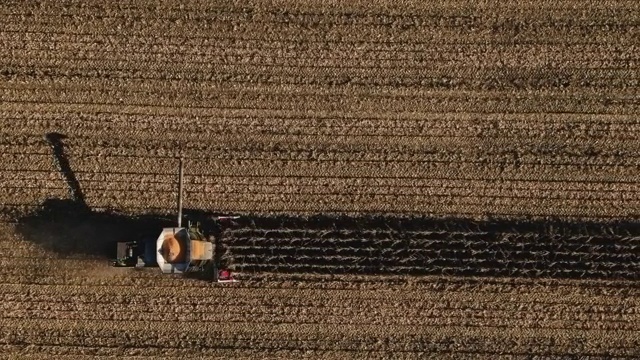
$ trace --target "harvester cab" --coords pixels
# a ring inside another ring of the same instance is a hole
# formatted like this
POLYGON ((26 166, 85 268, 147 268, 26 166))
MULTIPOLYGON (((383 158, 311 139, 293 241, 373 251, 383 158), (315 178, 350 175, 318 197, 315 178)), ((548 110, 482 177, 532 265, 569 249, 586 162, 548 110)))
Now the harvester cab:
POLYGON ((117 258, 112 262, 113 266, 120 267, 127 267, 136 266, 138 260, 139 254, 137 250, 137 242, 117 242, 117 258))
MULTIPOLYGON (((215 243, 203 233, 199 223, 193 224, 189 222, 187 227, 182 227, 182 212, 183 162, 181 158, 179 173, 178 216, 178 227, 163 228, 159 235, 156 239, 146 239, 138 241, 117 243, 117 258, 111 262, 116 267, 134 267, 138 268, 152 266, 158 266, 163 273, 186 273, 201 272, 210 274, 210 279, 217 282, 235 282, 231 269, 221 269, 216 260, 215 251, 215 243)), ((238 218, 235 216, 220 216, 212 219, 218 221, 238 218)))

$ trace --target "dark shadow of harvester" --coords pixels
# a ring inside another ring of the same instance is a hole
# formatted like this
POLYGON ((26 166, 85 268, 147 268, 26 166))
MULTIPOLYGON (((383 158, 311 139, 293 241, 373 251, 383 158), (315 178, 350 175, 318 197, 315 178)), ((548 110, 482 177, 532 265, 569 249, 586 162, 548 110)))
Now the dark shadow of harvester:
POLYGON ((52 150, 54 161, 57 165, 59 170, 66 182, 72 202, 75 208, 75 212, 80 214, 85 212, 87 213, 91 211, 87 205, 79 183, 74 173, 71 168, 68 158, 65 152, 63 140, 68 136, 55 132, 46 134, 45 138, 46 138, 52 150))
MULTIPOLYGON (((185 210, 183 215, 194 222, 199 222, 202 235, 187 235, 187 240, 206 236, 214 249, 214 262, 246 274, 266 272, 281 273, 355 274, 435 275, 546 278, 640 279, 640 219, 590 221, 559 219, 493 219, 479 221, 463 218, 438 218, 423 216, 382 215, 246 216, 230 221, 220 221, 218 214, 199 210, 185 210)), ((115 243, 158 238, 164 228, 175 227, 175 219, 168 216, 146 215, 135 216, 114 211, 94 211, 87 205, 79 183, 72 170, 64 149, 64 135, 52 133, 45 136, 51 147, 55 161, 69 189, 70 199, 48 199, 39 210, 20 219, 18 228, 27 239, 62 256, 86 255, 107 258, 116 257, 115 243)), ((186 272, 187 277, 212 279, 206 271, 186 272)))
POLYGON ((172 223, 169 218, 150 215, 133 216, 112 211, 92 211, 87 204, 79 182, 72 169, 66 153, 63 141, 67 136, 57 133, 48 133, 45 137, 51 148, 54 161, 63 177, 69 192, 69 199, 50 198, 45 201, 38 210, 19 219, 18 224, 18 229, 25 238, 62 257, 71 257, 81 255, 104 258, 116 256, 113 244, 117 241, 133 241, 140 238, 157 236, 159 229, 172 223))

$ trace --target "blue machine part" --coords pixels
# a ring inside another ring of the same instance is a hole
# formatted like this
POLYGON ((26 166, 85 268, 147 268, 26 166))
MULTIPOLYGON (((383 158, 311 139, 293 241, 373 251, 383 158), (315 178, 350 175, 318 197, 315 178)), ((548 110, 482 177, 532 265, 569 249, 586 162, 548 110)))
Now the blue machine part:
POLYGON ((143 256, 145 266, 157 266, 156 255, 156 240, 153 238, 146 238, 142 240, 143 256))

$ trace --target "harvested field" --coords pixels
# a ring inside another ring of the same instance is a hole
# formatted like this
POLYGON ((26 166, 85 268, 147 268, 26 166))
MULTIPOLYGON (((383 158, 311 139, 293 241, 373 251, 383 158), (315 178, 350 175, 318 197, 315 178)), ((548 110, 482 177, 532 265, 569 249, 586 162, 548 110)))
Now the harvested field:
POLYGON ((1 242, 6 255, 0 260, 0 358, 178 357, 249 358, 527 358, 544 357, 639 358, 640 190, 640 6, 636 1, 616 0, 606 2, 529 0, 514 5, 480 1, 399 2, 255 0, 242 2, 133 0, 119 3, 39 0, 0 3, 0 166, 1 242), (218 234, 224 261, 239 271, 242 282, 224 286, 191 279, 105 267, 110 241, 152 235, 173 220, 177 157, 187 158, 185 207, 191 219, 201 219, 218 234), (219 213, 243 214, 236 223, 221 229, 210 224, 210 216, 219 213))
POLYGON ((575 278, 616 278, 637 279, 640 272, 640 225, 636 223, 584 223, 579 228, 573 224, 547 221, 522 223, 505 221, 497 222, 472 222, 460 220, 438 220, 419 218, 333 218, 320 216, 313 218, 255 218, 239 220, 236 228, 224 229, 219 243, 225 250, 223 257, 230 265, 243 272, 285 272, 289 273, 368 274, 374 273, 417 275, 429 274, 575 278))

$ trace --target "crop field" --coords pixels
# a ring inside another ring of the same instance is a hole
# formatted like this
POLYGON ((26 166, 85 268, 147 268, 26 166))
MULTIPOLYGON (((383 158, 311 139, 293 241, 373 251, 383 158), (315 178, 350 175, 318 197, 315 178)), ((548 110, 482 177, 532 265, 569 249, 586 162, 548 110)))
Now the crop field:
POLYGON ((41 359, 128 358, 410 358, 640 358, 640 3, 629 0, 599 2, 531 0, 510 3, 464 0, 418 1, 258 0, 240 1, 129 1, 25 0, 0 3, 0 239, 4 255, 0 260, 0 358, 41 359), (194 277, 164 276, 153 270, 111 269, 106 262, 113 241, 153 234, 175 222, 177 168, 179 157, 185 158, 185 214, 216 231, 222 262, 238 272, 239 284, 213 284, 194 277), (215 214, 238 214, 242 217, 220 228, 210 222, 215 214))

